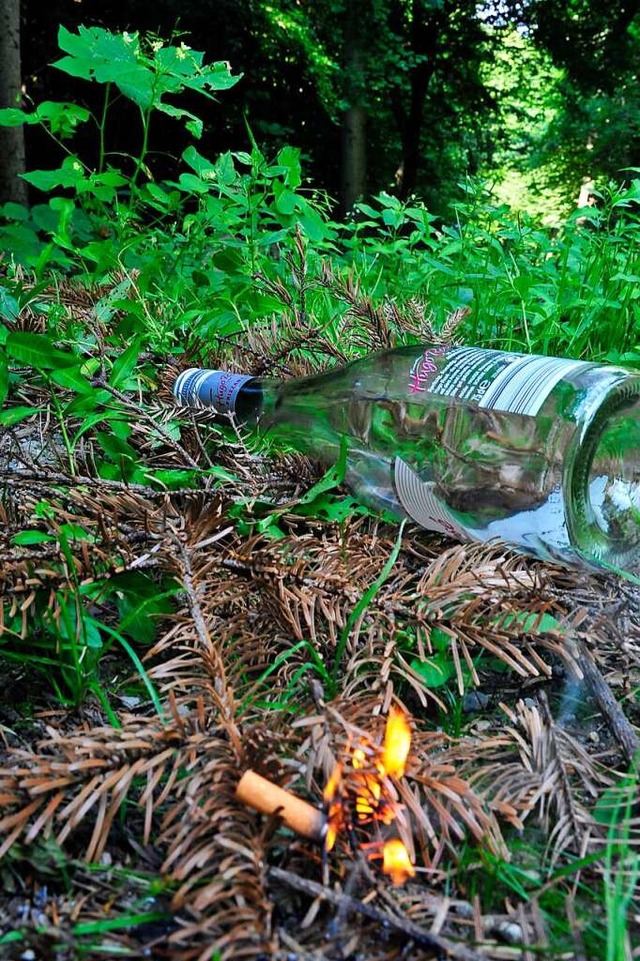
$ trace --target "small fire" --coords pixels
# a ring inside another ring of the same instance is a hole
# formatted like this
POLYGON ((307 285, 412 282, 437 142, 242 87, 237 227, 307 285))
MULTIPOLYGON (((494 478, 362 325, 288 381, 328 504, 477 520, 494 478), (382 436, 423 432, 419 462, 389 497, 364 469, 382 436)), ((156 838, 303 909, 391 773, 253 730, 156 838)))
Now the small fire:
POLYGON ((408 850, 400 838, 392 838, 385 842, 383 849, 383 871, 390 876, 393 884, 398 885, 403 884, 406 880, 415 876, 415 867, 411 862, 408 850))
POLYGON ((323 797, 326 813, 326 823, 325 848, 328 853, 333 849, 339 832, 344 824, 344 810, 342 800, 342 765, 339 761, 335 766, 328 781, 324 788, 323 797))
POLYGON ((411 739, 411 732, 408 721, 404 713, 396 707, 390 706, 386 727, 381 761, 381 765, 385 773, 389 776, 399 778, 403 776, 410 749, 411 739))
MULTIPOLYGON (((388 778, 400 779, 404 774, 411 743, 411 732, 407 717, 401 710, 392 706, 389 712, 382 747, 362 740, 350 753, 350 772, 344 777, 343 766, 338 762, 324 790, 326 821, 325 847, 327 851, 332 850, 340 832, 346 828, 351 833, 368 825, 389 825, 395 820, 401 807, 388 778)), ((380 839, 378 826, 378 840, 371 843, 361 843, 362 850, 370 850, 372 857, 382 858, 384 872, 388 874, 394 884, 401 884, 416 873, 406 847, 400 839, 392 838, 384 842, 380 839)))

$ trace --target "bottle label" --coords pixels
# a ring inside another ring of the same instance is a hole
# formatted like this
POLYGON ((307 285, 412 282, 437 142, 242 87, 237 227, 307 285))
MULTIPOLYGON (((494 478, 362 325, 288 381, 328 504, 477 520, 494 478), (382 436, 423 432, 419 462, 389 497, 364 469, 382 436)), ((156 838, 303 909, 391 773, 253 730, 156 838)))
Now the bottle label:
POLYGON ((240 389, 246 382, 254 378, 250 375, 242 375, 229 372, 196 368, 191 368, 180 374, 174 384, 173 391, 177 404, 202 408, 214 408, 216 412, 222 414, 234 412, 237 396, 240 389))
POLYGON ((435 484, 425 481, 400 458, 396 457, 394 464, 394 472, 395 486, 398 497, 407 514, 420 525, 430 530, 434 530, 460 540, 470 540, 466 530, 453 515, 447 506, 434 492, 435 484))
POLYGON ((408 386, 410 393, 423 392, 458 398, 485 408, 532 416, 538 413, 549 394, 560 380, 574 370, 594 364, 568 359, 500 352, 472 347, 437 347, 426 349, 411 368, 408 386))
MULTIPOLYGON (((408 384, 410 394, 430 394, 455 398, 478 407, 533 417, 537 415, 550 393, 562 378, 576 369, 595 366, 586 362, 568 359, 494 351, 480 348, 435 346, 427 348, 411 367, 408 384)), ((433 482, 424 480, 400 458, 395 458, 395 486, 398 498, 407 514, 423 527, 463 540, 471 539, 467 531, 443 500, 435 493, 436 487, 433 482)))

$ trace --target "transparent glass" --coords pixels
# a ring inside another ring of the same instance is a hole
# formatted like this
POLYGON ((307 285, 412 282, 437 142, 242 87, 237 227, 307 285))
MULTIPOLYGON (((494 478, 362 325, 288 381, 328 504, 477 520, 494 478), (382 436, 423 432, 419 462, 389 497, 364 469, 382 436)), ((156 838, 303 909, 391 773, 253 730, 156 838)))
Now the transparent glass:
POLYGON ((529 380, 529 395, 520 405, 534 414, 492 408, 477 401, 500 366, 521 356, 473 349, 475 367, 469 362, 469 383, 465 385, 465 370, 458 359, 456 397, 446 393, 453 354, 449 349, 414 346, 373 354, 344 367, 315 376, 286 382, 254 379, 241 386, 236 403, 236 416, 277 440, 328 464, 338 459, 342 443, 347 443, 347 483, 362 502, 470 540, 486 541, 498 538, 539 557, 589 565, 603 563, 636 571, 640 563, 640 375, 624 369, 586 363, 554 362, 563 373, 558 382, 529 380), (401 493, 400 478, 409 470, 415 488, 436 508, 434 523, 412 510, 407 491, 401 493))

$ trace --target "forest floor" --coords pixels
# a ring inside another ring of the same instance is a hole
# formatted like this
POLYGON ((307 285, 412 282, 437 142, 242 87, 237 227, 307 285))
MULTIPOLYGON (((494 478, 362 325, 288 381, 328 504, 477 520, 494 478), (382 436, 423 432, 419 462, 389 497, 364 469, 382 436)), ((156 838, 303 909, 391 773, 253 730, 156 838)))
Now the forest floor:
POLYGON ((21 402, 35 403, 40 413, 5 431, 0 447, 2 621, 0 803, 0 957, 15 959, 135 958, 407 961, 420 958, 507 959, 623 957, 610 951, 640 944, 636 747, 640 715, 640 592, 614 575, 572 571, 519 556, 502 547, 460 545, 413 527, 399 527, 353 511, 346 490, 322 483, 322 475, 305 458, 257 455, 239 437, 219 436, 205 413, 187 414, 177 440, 169 374, 154 407, 129 400, 129 441, 151 472, 203 469, 197 490, 105 478, 89 431, 70 460, 41 387, 23 387, 21 402), (234 791, 247 768, 323 810, 338 832, 332 851, 238 801, 234 791), (387 715, 392 704, 410 721, 411 743, 404 773, 381 770, 387 715), (382 869, 382 845, 392 835, 403 840, 417 869, 397 885, 382 869), (322 795, 339 762, 343 779, 333 796, 322 795), (123 621, 123 597, 133 614, 123 621))

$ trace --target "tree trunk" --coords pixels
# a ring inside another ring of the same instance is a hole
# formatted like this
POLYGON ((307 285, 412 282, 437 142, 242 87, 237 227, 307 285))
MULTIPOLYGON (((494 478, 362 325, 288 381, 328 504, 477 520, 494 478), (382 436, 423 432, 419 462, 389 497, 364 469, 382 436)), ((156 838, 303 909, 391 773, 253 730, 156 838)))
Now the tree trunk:
MULTIPOLYGON (((408 105, 404 103, 405 93, 398 87, 392 88, 390 94, 392 108, 400 135, 402 147, 402 159, 395 177, 400 198, 405 199, 415 190, 420 167, 423 112, 430 81, 435 69, 442 20, 440 8, 426 9, 422 0, 412 0, 410 28, 408 38, 412 54, 416 56, 416 62, 409 72, 409 90, 408 105)), ((403 35, 403 5, 398 3, 391 6, 390 27, 399 35, 403 35)))
POLYGON ((366 176, 366 115, 364 109, 361 105, 356 105, 349 108, 343 115, 342 130, 341 202, 344 213, 348 213, 357 201, 363 198, 365 190, 366 176))
POLYGON ((362 21, 358 14, 359 5, 355 3, 348 7, 345 28, 344 64, 345 70, 345 94, 349 106, 342 116, 341 194, 340 199, 343 214, 347 214, 358 200, 363 198, 366 185, 366 112, 363 101, 364 97, 364 71, 362 51, 362 21))
MULTIPOLYGON (((20 46, 20 0, 0 0, 0 108, 15 107, 21 106, 22 88, 20 46)), ((25 171, 25 152, 24 127, 20 125, 11 127, 0 126, 0 204, 8 201, 27 204, 27 183, 18 176, 25 171)))

